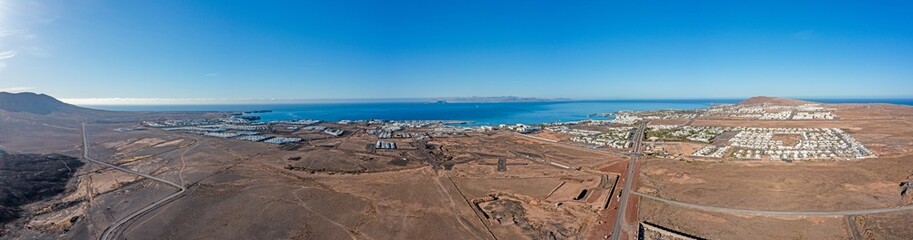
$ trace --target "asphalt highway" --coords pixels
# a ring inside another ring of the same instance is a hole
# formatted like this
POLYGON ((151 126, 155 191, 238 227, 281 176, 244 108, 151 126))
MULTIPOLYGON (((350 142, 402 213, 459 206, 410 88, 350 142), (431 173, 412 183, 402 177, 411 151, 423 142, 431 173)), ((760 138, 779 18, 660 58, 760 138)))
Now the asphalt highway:
POLYGON ((626 221, 625 217, 626 213, 626 209, 631 193, 631 187, 636 175, 635 171, 637 162, 640 157, 642 149, 641 148, 641 143, 643 139, 644 131, 646 124, 645 122, 641 122, 640 127, 637 129, 633 144, 634 150, 633 154, 628 166, 624 185, 620 199, 619 206, 614 227, 611 236, 613 240, 618 240, 622 234, 623 228, 626 221))

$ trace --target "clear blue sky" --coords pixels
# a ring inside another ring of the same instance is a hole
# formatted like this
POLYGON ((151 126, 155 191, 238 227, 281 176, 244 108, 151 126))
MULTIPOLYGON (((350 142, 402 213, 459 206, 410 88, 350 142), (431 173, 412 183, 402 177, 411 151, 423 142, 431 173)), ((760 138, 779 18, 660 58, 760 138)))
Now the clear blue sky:
POLYGON ((590 98, 723 98, 761 95, 807 97, 913 97, 913 4, 901 1, 844 3, 838 0, 803 4, 792 1, 746 4, 741 1, 589 1, 453 1, 445 4, 428 1, 294 1, 284 2, 248 1, 30 1, 0 0, 0 90, 35 91, 63 98, 277 98, 292 99, 436 97, 449 96, 503 96, 590 98))

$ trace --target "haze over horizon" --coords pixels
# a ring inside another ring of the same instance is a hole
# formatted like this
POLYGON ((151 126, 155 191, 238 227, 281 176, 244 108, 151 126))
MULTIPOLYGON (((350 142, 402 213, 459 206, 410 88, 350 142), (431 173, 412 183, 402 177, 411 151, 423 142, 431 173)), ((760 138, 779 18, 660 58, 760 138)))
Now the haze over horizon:
POLYGON ((627 240, 770 239, 913 239, 913 44, 913 1, 562 1, 268 0, 264 1, 110 0, 0 0, 0 240, 39 239, 155 240, 164 239, 481 239, 627 240))
POLYGON ((117 104, 141 101, 152 102, 235 101, 273 99, 311 100, 330 99, 394 99, 485 96, 588 99, 650 99, 745 98, 758 95, 805 98, 910 98, 913 87, 913 20, 913 3, 851 3, 847 4, 776 2, 749 4, 722 1, 662 3, 647 7, 628 3, 589 2, 569 4, 470 1, 457 3, 387 2, 279 2, 272 4, 239 1, 216 6, 201 2, 171 1, 141 2, 53 1, 48 2, 0 0, 0 91, 44 93, 71 102, 117 104))

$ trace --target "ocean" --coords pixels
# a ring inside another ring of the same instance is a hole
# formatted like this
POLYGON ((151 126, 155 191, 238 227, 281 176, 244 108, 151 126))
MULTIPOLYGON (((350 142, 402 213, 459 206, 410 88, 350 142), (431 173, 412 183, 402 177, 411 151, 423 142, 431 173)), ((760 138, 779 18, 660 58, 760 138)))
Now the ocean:
MULTIPOLYGON (((86 106, 98 109, 122 111, 242 111, 271 110, 271 112, 253 114, 261 117, 262 121, 308 119, 329 121, 378 119, 391 120, 448 120, 471 121, 470 125, 489 125, 522 123, 527 124, 535 124, 562 121, 573 121, 589 119, 609 119, 598 114, 603 113, 612 113, 623 110, 693 109, 706 107, 716 104, 736 103, 742 100, 732 99, 705 99, 703 100, 609 100, 587 101, 525 102, 459 103, 406 102, 384 103, 373 102, 369 103, 323 103, 289 104, 229 105, 122 106, 86 106)), ((811 99, 818 102, 835 103, 870 103, 874 102, 913 105, 913 100, 909 99, 811 99)))

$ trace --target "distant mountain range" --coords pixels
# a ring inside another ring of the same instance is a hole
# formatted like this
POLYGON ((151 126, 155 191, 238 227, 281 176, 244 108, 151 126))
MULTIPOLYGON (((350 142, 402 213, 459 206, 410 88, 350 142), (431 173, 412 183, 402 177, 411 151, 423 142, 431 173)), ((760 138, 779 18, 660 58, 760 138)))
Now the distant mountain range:
POLYGON ((24 112, 41 115, 46 115, 54 112, 63 111, 69 112, 72 111, 90 110, 65 103, 64 103, 50 96, 43 94, 37 94, 28 92, 16 93, 0 92, 0 110, 11 112, 24 112))
POLYGON ((738 104, 742 105, 763 104, 765 103, 773 105, 788 106, 792 106, 812 103, 814 102, 785 98, 775 97, 759 96, 755 96, 757 97, 752 97, 743 101, 738 104))
MULTIPOLYGON (((8 112, 20 112, 44 115, 54 113, 84 115, 89 114, 113 113, 104 111, 81 107, 65 103, 45 94, 38 94, 29 92, 17 93, 0 92, 0 110, 8 112)), ((298 100, 273 100, 257 103, 284 103, 307 102, 379 102, 384 101, 407 102, 434 102, 438 103, 461 102, 539 102, 566 101, 571 101, 574 99, 564 98, 541 98, 509 96, 496 96, 494 97, 456 97, 422 98, 384 99, 338 100, 312 100, 308 101, 298 100)), ((799 105, 813 102, 786 98, 760 96, 756 96, 745 100, 738 104, 758 104, 765 103, 777 105, 799 105)))
POLYGON ((113 114, 118 114, 117 112, 113 112, 101 110, 86 108, 65 103, 55 98, 48 95, 28 92, 16 93, 0 92, 0 112, 15 113, 24 113, 44 116, 45 115, 66 119, 74 119, 74 117, 96 117, 113 114))

